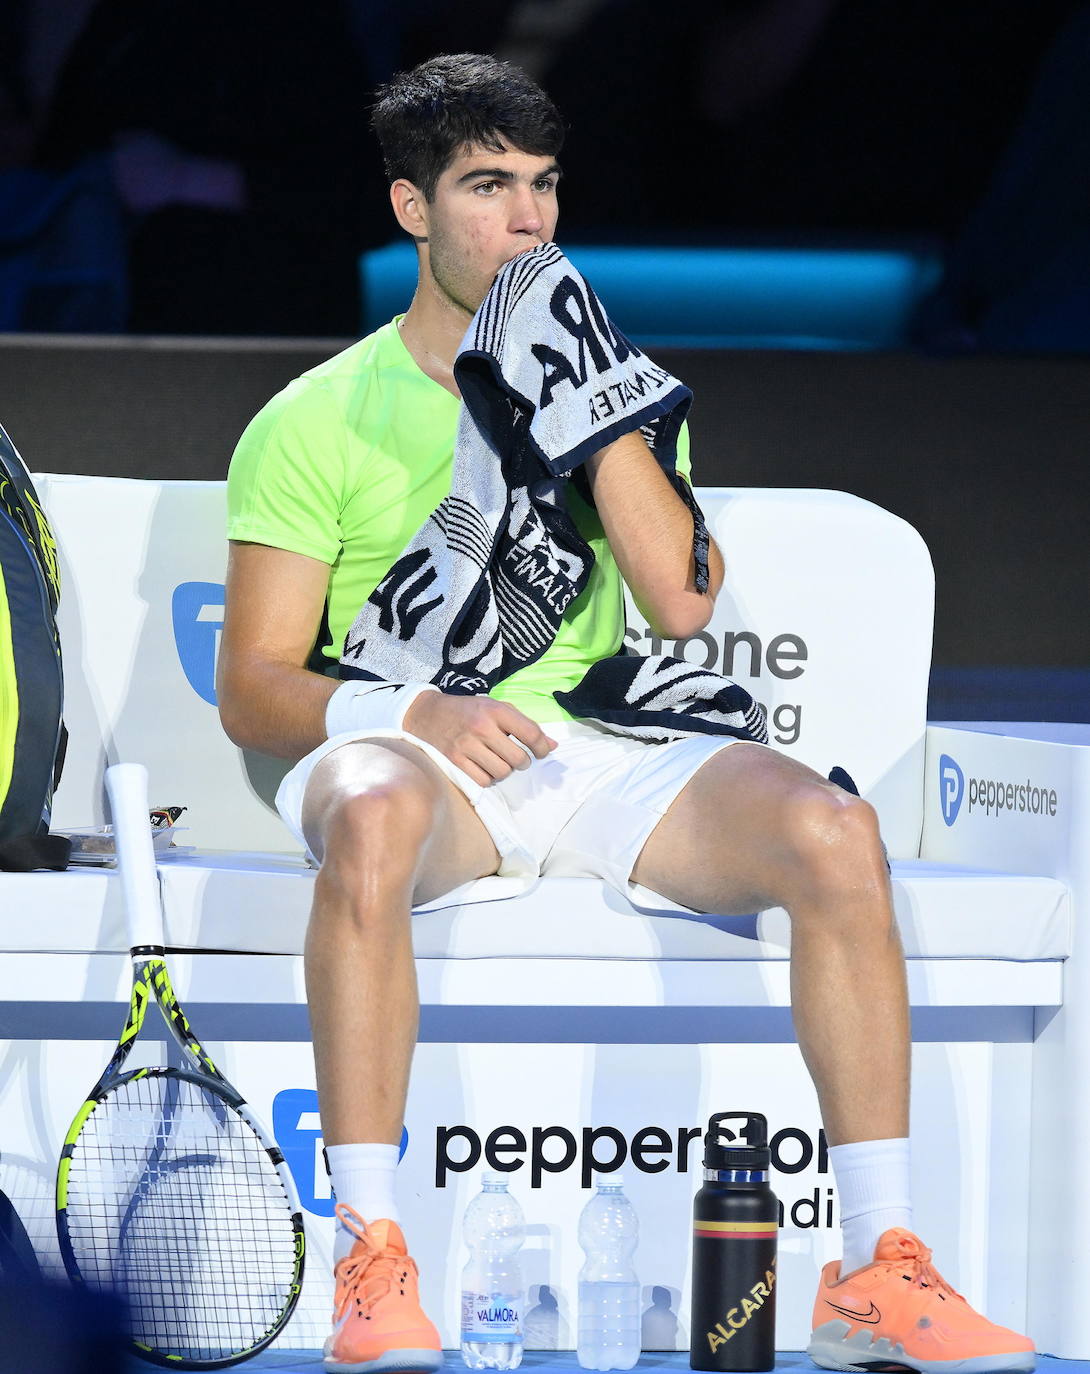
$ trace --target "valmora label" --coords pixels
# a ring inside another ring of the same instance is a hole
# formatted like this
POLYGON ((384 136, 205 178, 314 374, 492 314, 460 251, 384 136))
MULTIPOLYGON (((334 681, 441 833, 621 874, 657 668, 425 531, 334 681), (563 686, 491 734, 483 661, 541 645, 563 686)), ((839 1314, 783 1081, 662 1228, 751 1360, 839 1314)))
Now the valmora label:
POLYGON ((461 1327, 463 1339, 507 1342, 520 1339, 521 1312, 518 1302, 512 1299, 464 1291, 462 1295, 462 1314, 461 1327))
POLYGON ((722 1321, 706 1332, 712 1354, 722 1345, 731 1339, 736 1332, 744 1328, 753 1315, 762 1308, 766 1300, 770 1298, 775 1284, 774 1264, 766 1273, 764 1282, 758 1282, 739 1299, 737 1304, 728 1309, 722 1321))

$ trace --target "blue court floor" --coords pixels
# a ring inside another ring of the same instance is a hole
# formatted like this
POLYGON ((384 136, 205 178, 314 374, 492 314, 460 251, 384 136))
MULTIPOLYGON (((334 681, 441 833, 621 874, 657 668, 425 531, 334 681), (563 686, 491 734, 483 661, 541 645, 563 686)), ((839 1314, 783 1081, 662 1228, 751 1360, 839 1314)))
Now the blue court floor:
MULTIPOLYGON (((242 1367, 248 1371, 275 1371, 279 1374, 314 1374, 322 1369, 320 1352, 266 1351, 242 1367)), ((520 1368, 542 1374, 572 1374, 580 1369, 573 1352, 530 1351, 525 1354, 520 1368)), ((684 1374, 689 1370, 688 1357, 685 1352, 661 1353, 644 1353, 635 1368, 639 1371, 660 1371, 664 1374, 684 1374)), ((1058 1359, 1040 1355, 1037 1362, 1037 1374, 1090 1374, 1090 1362, 1058 1359)), ((782 1352, 777 1355, 776 1370, 802 1374, 817 1374, 817 1368, 802 1352, 782 1352)), ((447 1351, 445 1369, 455 1374, 464 1369, 459 1352, 447 1351)))

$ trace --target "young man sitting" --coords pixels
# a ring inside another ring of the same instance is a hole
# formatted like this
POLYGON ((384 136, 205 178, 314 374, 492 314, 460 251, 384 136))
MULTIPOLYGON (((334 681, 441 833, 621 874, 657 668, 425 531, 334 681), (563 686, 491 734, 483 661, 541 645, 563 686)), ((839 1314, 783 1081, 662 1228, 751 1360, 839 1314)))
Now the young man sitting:
MULTIPOLYGON (((570 688, 623 643, 623 581, 658 634, 677 640, 707 624, 724 569, 712 542, 699 588, 691 506, 637 429, 619 435, 586 458, 582 480, 564 483, 566 512, 595 558, 584 587, 564 610, 546 651, 482 693, 437 691, 429 678, 380 693, 307 668, 317 640, 333 670, 358 614, 450 490, 461 404, 454 366, 463 337, 501 268, 555 238, 563 122, 544 93, 516 69, 485 56, 436 57, 381 90, 373 118, 388 168, 393 215, 418 249, 418 288, 406 313, 289 385, 254 418, 237 447, 229 480, 231 550, 218 691, 223 724, 237 743, 296 761, 277 797, 282 816, 320 865, 306 940, 306 977, 323 1129, 338 1208, 335 1327, 326 1347, 327 1370, 431 1371, 441 1363, 438 1334, 419 1307, 415 1275, 398 1222, 394 1175, 418 1017, 411 909, 495 873, 529 880, 551 872, 596 874, 651 905, 727 914, 784 906, 792 919, 792 1000, 797 1037, 818 1095, 841 1201, 845 1257, 821 1277, 812 1354, 827 1367, 864 1368, 872 1337, 898 1362, 924 1372, 1032 1369, 1032 1342, 979 1316, 931 1269, 929 1252, 911 1232, 908 1153, 909 1025, 904 967, 876 816, 868 804, 761 742, 701 733, 659 744, 614 734, 562 710, 552 693, 570 688)), ((686 433, 678 435, 676 472, 689 477, 686 433)))

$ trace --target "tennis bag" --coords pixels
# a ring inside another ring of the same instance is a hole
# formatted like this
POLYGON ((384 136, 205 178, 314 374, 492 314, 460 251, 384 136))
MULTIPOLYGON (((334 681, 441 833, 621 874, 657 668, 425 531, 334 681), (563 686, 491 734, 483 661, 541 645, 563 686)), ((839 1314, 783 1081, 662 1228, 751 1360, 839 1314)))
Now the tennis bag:
POLYGON ((48 834, 53 793, 59 779, 67 736, 62 723, 63 675, 56 615, 59 595, 59 577, 55 542, 27 470, 9 436, 0 425, 0 870, 65 869, 71 848, 68 839, 48 834))

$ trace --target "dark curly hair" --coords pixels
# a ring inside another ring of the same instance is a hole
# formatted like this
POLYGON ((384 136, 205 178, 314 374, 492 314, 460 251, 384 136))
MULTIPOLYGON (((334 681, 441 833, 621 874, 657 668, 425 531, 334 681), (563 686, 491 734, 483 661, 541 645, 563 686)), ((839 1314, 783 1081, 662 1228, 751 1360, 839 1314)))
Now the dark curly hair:
POLYGON ((404 177, 422 191, 428 202, 433 199, 439 177, 464 147, 474 145, 500 152, 505 144, 526 153, 556 157, 563 143, 565 130, 561 116, 547 95, 520 68, 485 54, 440 55, 396 76, 377 90, 371 123, 379 142, 390 182, 404 177))

